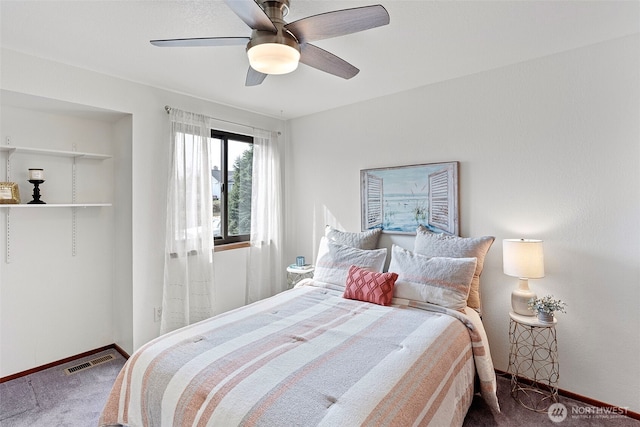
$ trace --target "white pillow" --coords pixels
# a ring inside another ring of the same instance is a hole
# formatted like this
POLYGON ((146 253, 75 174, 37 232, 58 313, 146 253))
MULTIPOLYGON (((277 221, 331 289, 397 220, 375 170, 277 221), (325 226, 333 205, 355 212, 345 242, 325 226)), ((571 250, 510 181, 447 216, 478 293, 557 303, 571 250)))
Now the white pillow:
POLYGON ((393 244, 391 261, 389 267, 389 272, 394 272, 398 274, 394 289, 394 297, 430 303, 456 310, 464 310, 469 293, 477 262, 476 258, 429 257, 411 252, 393 244))
POLYGON ((382 272, 386 258, 387 252, 386 248, 374 250, 363 250, 331 242, 327 237, 322 237, 315 265, 314 280, 335 285, 344 289, 345 287, 349 269, 352 265, 374 272, 382 272))
POLYGON ((480 287, 480 276, 483 270, 484 260, 487 253, 495 239, 493 236, 484 236, 477 238, 465 238, 443 234, 436 234, 429 231, 423 226, 418 226, 414 248, 414 252, 420 254, 430 257, 451 257, 456 258, 473 257, 477 258, 476 270, 471 284, 471 288, 467 303, 467 306, 476 309, 479 313, 481 308, 480 287))
POLYGON ((325 236, 330 240, 336 243, 349 246, 360 249, 371 250, 376 249, 380 234, 382 230, 380 228, 359 232, 351 232, 341 231, 327 225, 325 229, 325 236))

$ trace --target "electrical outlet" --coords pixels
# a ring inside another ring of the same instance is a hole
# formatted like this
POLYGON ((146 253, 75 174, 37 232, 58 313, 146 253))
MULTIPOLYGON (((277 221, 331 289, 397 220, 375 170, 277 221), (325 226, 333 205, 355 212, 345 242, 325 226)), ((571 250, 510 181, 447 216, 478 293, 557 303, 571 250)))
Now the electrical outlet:
POLYGON ((154 322, 160 322, 162 315, 162 307, 154 307, 154 322))

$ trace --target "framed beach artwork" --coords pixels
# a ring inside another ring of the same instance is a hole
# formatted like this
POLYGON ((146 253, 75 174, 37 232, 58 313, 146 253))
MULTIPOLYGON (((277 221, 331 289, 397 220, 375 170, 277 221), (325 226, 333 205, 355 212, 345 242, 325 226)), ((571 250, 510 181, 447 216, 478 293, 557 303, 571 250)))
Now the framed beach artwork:
POLYGON ((360 170, 362 230, 381 228, 384 233, 415 234, 418 226, 422 225, 433 232, 442 232, 453 235, 459 235, 458 186, 458 162, 447 162, 360 170))

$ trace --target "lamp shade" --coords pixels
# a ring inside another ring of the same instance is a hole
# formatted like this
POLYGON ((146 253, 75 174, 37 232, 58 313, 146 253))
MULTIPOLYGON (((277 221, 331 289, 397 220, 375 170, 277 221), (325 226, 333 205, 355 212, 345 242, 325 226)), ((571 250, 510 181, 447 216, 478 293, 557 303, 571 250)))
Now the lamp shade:
POLYGON ((251 46, 248 50, 247 53, 250 64, 253 69, 264 74, 285 74, 293 71, 297 68, 300 57, 300 51, 286 44, 276 43, 263 43, 251 46))
POLYGON ((520 278, 542 278, 545 274, 544 268, 543 249, 542 240, 522 239, 505 239, 503 242, 503 272, 507 275, 520 278))

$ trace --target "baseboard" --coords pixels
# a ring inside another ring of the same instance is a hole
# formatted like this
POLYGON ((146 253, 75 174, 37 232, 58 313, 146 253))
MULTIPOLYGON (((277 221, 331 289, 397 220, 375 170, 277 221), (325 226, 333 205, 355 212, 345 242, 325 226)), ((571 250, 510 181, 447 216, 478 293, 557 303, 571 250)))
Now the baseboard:
POLYGON ((126 359, 130 356, 119 346, 116 344, 111 344, 106 346, 62 359, 24 371, 0 378, 0 384, 5 382, 41 371, 57 366, 95 354, 111 349, 114 349, 126 359))
MULTIPOLYGON (((584 396, 562 389, 558 389, 558 394, 567 398, 582 402, 590 406, 601 408, 613 408, 618 412, 615 413, 622 413, 629 417, 640 421, 640 413, 629 410, 625 408, 621 408, 615 405, 611 405, 601 401, 584 396)), ((512 374, 496 369, 495 371, 497 375, 511 379, 512 374)), ((519 378, 519 381, 527 383, 535 383, 527 378, 519 378)), ((545 384, 536 383, 535 385, 543 389, 547 387, 545 384)))
POLYGON ((130 355, 123 349, 118 345, 114 343, 110 346, 113 348, 122 356, 126 359, 129 359, 130 355))

